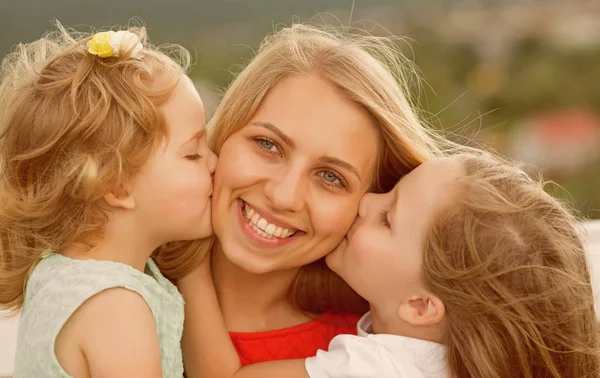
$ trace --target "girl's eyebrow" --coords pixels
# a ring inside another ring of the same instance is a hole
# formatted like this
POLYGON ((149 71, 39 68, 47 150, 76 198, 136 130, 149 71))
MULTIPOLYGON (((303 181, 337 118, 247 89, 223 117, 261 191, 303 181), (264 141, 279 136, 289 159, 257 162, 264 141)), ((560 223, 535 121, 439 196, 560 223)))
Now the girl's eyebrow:
POLYGON ((391 218, 394 216, 395 218, 397 204, 398 202, 398 195, 399 197, 398 190, 398 186, 396 185, 393 190, 394 197, 393 204, 391 208, 388 212, 388 222, 390 225, 390 229, 394 222, 391 222, 391 218))
POLYGON ((360 180, 360 176, 358 170, 351 164, 343 160, 333 157, 328 156, 324 156, 319 159, 322 163, 324 163, 338 166, 342 168, 344 168, 348 170, 358 177, 359 181, 360 180))
POLYGON ((194 134, 193 136, 184 143, 185 144, 195 139, 201 139, 206 134, 206 130, 204 129, 202 129, 195 133, 194 134))

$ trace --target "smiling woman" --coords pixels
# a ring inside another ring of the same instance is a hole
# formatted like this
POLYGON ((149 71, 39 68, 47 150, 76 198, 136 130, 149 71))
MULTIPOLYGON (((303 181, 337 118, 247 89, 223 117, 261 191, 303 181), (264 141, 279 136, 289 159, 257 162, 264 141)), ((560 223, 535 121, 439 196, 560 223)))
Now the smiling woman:
POLYGON ((365 110, 341 95, 329 82, 317 75, 304 74, 286 77, 274 86, 248 124, 229 137, 220 149, 221 162, 218 166, 215 177, 214 213, 220 215, 213 222, 227 260, 248 272, 259 274, 294 269, 317 260, 337 245, 354 219, 357 201, 372 185, 378 147, 381 143, 376 127, 365 110), (281 229, 279 237, 273 234, 277 229, 281 229))
MULTIPOLYGON (((266 38, 257 55, 231 85, 209 126, 210 144, 219 157, 214 180, 213 205, 213 224, 218 241, 213 250, 212 272, 226 324, 243 363, 247 364, 276 359, 303 358, 314 355, 317 349, 325 349, 332 338, 339 333, 356 333, 356 322, 367 307, 367 303, 326 267, 323 257, 333 250, 343 238, 356 216, 360 199, 367 191, 388 191, 398 179, 429 158, 440 155, 448 143, 424 128, 411 108, 403 84, 399 81, 405 68, 392 40, 344 33, 295 24, 266 38)), ((179 283, 187 302, 184 350, 188 375, 204 374, 194 355, 194 342, 205 337, 200 332, 194 333, 194 319, 201 315, 203 299, 196 294, 194 280, 188 277, 179 283)))

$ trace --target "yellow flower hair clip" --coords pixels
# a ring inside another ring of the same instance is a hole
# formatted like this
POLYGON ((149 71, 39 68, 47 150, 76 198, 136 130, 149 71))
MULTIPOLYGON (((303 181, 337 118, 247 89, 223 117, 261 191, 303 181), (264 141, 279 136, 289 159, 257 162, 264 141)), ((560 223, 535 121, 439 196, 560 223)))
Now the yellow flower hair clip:
POLYGON ((136 34, 128 31, 120 31, 116 32, 112 31, 107 31, 105 32, 100 32, 93 35, 92 39, 87 42, 87 51, 92 54, 102 58, 112 57, 113 56, 118 57, 122 54, 128 51, 131 51, 130 57, 135 57, 143 48, 139 38, 136 34))

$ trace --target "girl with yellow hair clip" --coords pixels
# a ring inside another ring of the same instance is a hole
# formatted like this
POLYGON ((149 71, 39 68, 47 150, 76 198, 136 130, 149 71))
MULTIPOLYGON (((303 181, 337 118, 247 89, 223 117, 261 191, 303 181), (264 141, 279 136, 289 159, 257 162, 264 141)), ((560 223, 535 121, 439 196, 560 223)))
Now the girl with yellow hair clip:
MULTIPOLYGON (((182 377, 183 367, 180 343, 183 324, 183 299, 173 284, 163 276, 150 256, 160 246, 171 241, 201 239, 212 234, 210 200, 216 157, 206 145, 203 104, 190 79, 184 74, 190 58, 184 48, 169 46, 180 61, 150 46, 142 29, 103 32, 88 36, 72 33, 58 24, 57 30, 32 43, 20 45, 3 60, 0 91, 0 307, 21 311, 15 366, 15 377, 182 377)), ((192 267, 203 257, 201 251, 189 255, 190 248, 184 256, 168 256, 179 261, 181 270, 192 267)))

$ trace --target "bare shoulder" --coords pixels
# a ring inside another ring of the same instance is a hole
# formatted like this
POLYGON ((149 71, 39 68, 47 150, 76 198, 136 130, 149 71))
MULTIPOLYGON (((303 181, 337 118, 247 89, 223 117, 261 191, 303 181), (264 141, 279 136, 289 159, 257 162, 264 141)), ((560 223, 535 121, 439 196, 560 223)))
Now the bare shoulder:
POLYGON ((59 334, 55 347, 57 357, 63 368, 72 375, 97 378, 110 377, 161 377, 160 347, 153 315, 147 303, 139 293, 123 288, 111 288, 95 295, 86 301, 69 319, 59 334))

